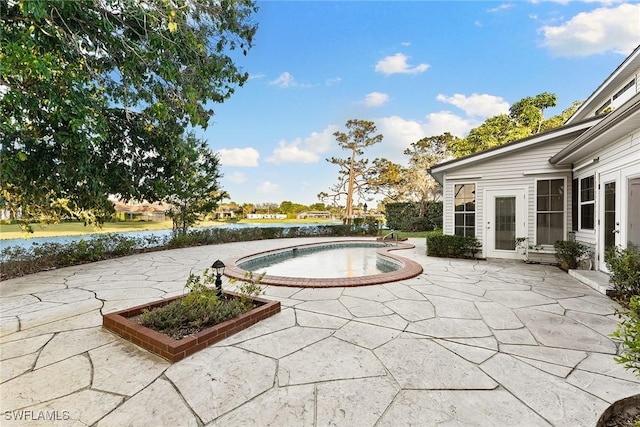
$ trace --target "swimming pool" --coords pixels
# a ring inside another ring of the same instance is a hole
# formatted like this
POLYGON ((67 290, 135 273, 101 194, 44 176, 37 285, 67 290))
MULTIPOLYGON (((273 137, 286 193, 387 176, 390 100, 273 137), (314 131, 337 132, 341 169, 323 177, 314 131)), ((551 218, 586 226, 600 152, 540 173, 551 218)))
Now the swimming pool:
POLYGON ((328 287, 361 286, 391 282, 414 277, 422 272, 422 266, 412 261, 389 252, 393 251, 414 248, 411 244, 401 243, 391 246, 384 243, 370 240, 350 240, 348 241, 333 241, 287 247, 244 256, 224 261, 227 266, 225 276, 242 280, 248 272, 261 273, 267 271, 261 282, 266 285, 303 287, 328 287))

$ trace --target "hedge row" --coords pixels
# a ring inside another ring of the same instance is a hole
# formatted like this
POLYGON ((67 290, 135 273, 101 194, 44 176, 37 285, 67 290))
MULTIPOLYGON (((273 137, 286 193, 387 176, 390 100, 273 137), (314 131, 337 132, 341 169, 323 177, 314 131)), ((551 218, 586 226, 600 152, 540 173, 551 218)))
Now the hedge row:
POLYGON ((445 235, 438 233, 431 233, 426 237, 427 253, 428 256, 456 258, 475 258, 477 253, 481 248, 481 243, 475 237, 465 236, 445 235))
POLYGON ((391 229, 410 232, 423 231, 429 231, 442 228, 442 202, 429 201, 422 205, 418 202, 388 203, 385 206, 386 226, 391 229))
POLYGON ((372 235, 377 234, 377 223, 369 221, 355 225, 324 225, 297 227, 264 227, 231 229, 219 227, 193 230, 182 236, 141 238, 128 237, 115 233, 104 234, 89 239, 66 243, 33 243, 30 248, 11 246, 4 248, 0 253, 0 281, 11 278, 48 270, 145 252, 194 246, 267 239, 323 236, 321 237, 372 235))

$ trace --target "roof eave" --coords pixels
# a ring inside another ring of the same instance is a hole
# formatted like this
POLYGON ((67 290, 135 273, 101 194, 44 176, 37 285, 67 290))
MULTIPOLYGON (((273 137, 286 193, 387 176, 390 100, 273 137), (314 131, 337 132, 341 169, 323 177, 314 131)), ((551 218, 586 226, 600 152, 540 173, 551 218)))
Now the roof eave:
POLYGON ((550 164, 559 165, 572 163, 575 159, 584 154, 580 154, 580 151, 585 149, 598 138, 606 135, 609 131, 635 115, 640 114, 640 91, 619 108, 604 116, 603 120, 581 135, 554 156, 549 159, 550 164))

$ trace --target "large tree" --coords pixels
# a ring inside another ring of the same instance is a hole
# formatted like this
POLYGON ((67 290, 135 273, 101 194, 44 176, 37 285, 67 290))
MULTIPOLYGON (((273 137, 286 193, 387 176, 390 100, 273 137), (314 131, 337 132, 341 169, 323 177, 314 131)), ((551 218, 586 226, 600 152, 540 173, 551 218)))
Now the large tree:
POLYGON ((256 8, 251 0, 139 0, 17 0, 9 2, 0 0, 0 130, 2 163, 0 167, 1 203, 13 212, 20 210, 24 221, 45 218, 55 219, 66 213, 93 222, 113 210, 106 197, 111 194, 127 198, 163 199, 156 181, 170 175, 180 162, 177 157, 184 130, 189 126, 206 127, 213 112, 211 103, 221 103, 249 78, 233 63, 233 51, 245 53, 251 46, 257 26, 250 21, 256 8))
POLYGON ((414 143, 404 151, 405 155, 409 156, 408 162, 408 166, 405 173, 405 189, 404 191, 405 199, 420 202, 420 208, 419 216, 424 216, 426 211, 427 202, 439 199, 442 190, 441 187, 427 171, 436 164, 447 160, 450 156, 449 147, 457 138, 448 132, 441 135, 426 137, 414 143))
POLYGON ((218 183, 221 176, 219 169, 219 160, 216 154, 209 148, 204 140, 199 140, 191 133, 184 138, 184 143, 179 146, 179 152, 175 154, 178 161, 172 175, 155 184, 161 187, 160 192, 167 195, 162 199, 171 206, 167 212, 168 216, 172 218, 174 235, 183 235, 187 233, 188 228, 192 226, 205 215, 213 212, 223 198, 228 198, 228 194, 220 189, 218 183))
POLYGON ((346 198, 345 218, 347 223, 351 223, 353 216, 354 194, 361 199, 367 199, 366 195, 373 188, 372 177, 375 173, 375 169, 369 165, 368 159, 356 159, 364 154, 365 149, 383 140, 383 134, 371 135, 377 131, 374 122, 363 120, 351 119, 346 122, 347 133, 338 131, 333 134, 340 147, 349 153, 349 157, 345 159, 334 157, 325 160, 330 163, 339 166, 338 182, 330 188, 330 192, 321 192, 318 196, 321 201, 332 200, 335 204, 342 196, 346 198))

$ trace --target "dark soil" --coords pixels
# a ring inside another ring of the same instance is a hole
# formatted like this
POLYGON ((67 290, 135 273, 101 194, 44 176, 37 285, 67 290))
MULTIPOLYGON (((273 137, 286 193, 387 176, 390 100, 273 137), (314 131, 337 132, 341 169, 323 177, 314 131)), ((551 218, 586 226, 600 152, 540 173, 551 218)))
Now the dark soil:
POLYGON ((640 408, 634 407, 627 407, 626 409, 619 412, 615 414, 604 422, 601 427, 638 427, 640 422, 640 408))

